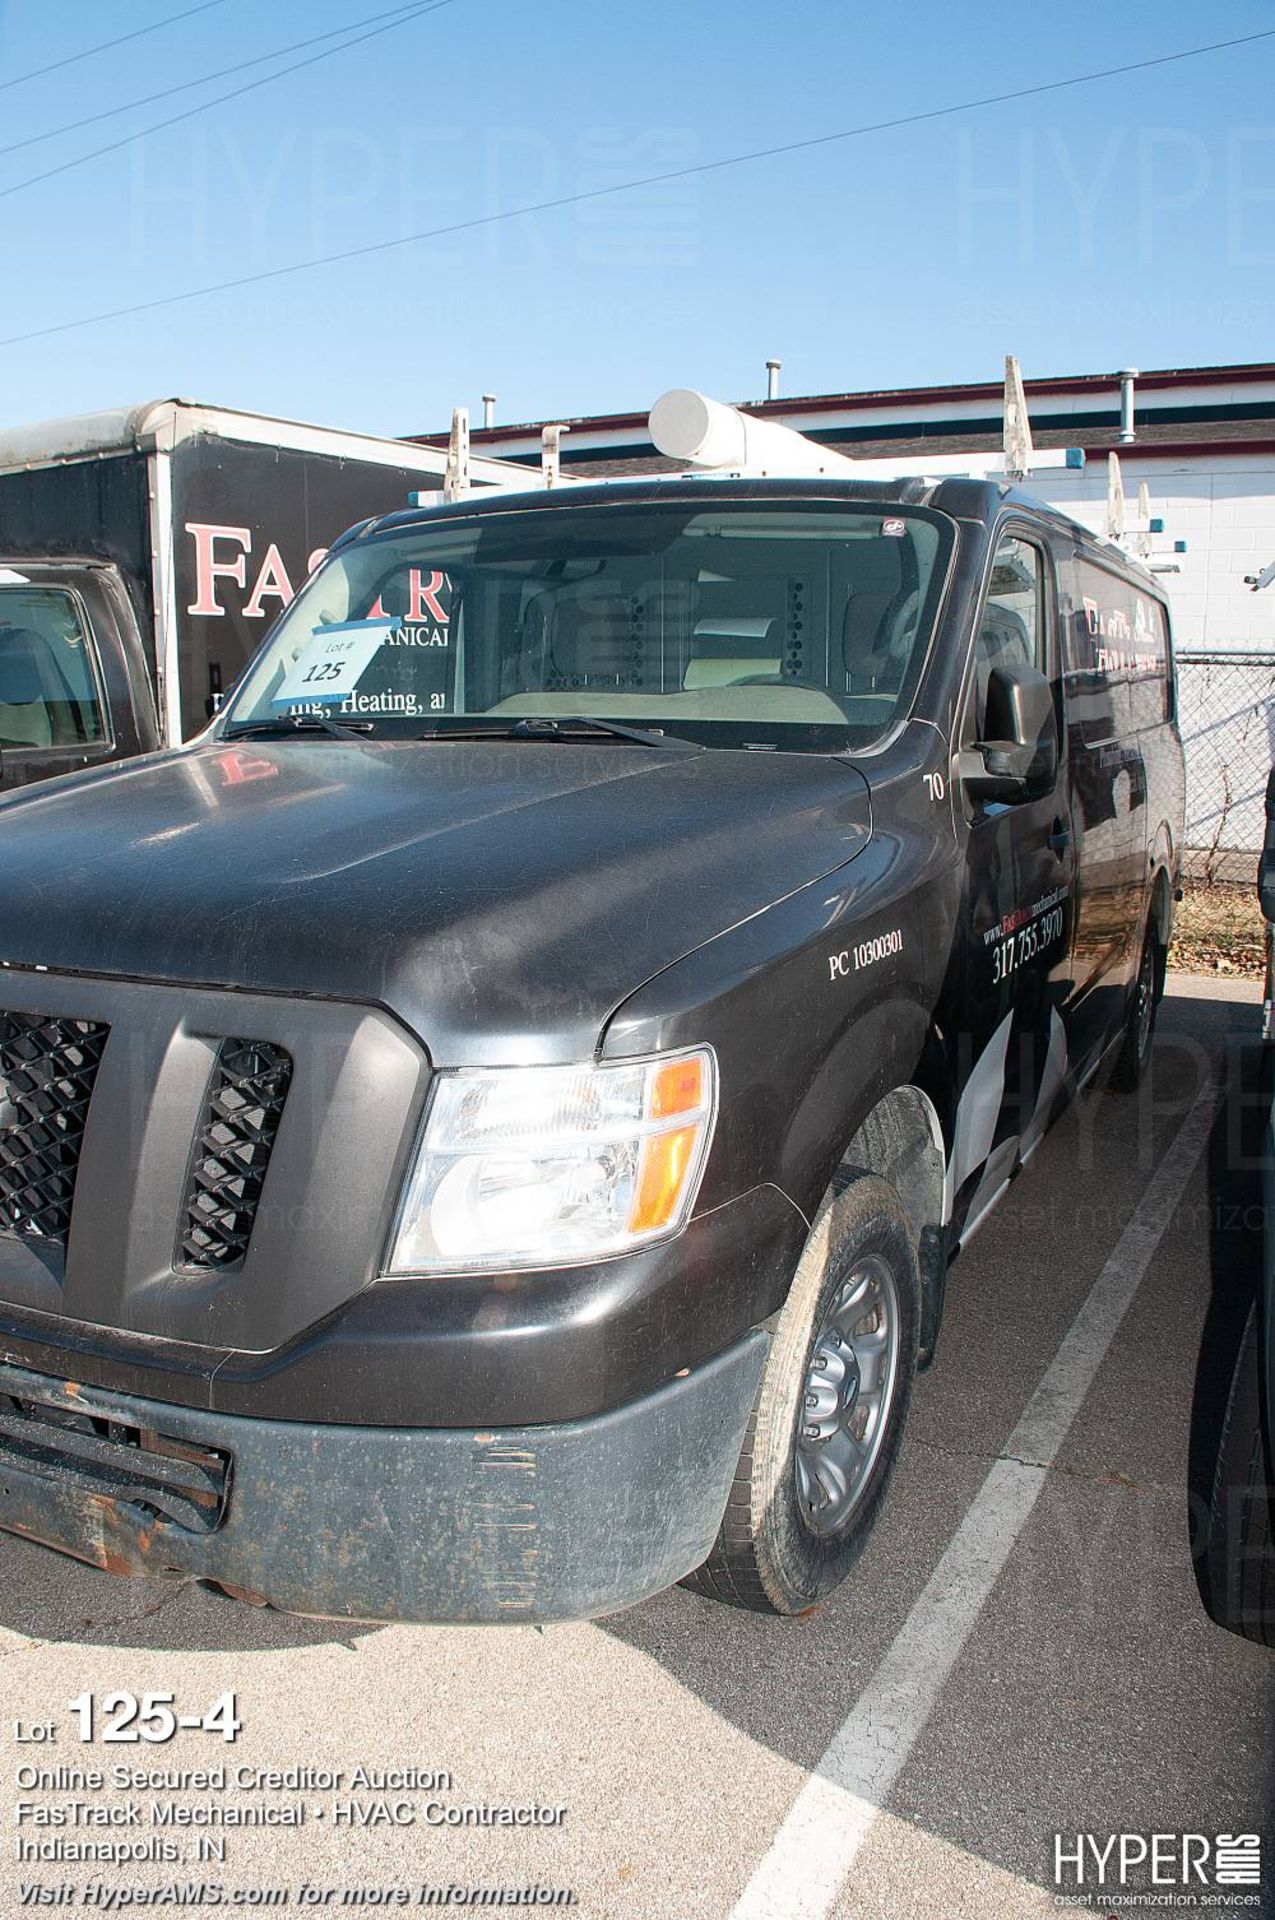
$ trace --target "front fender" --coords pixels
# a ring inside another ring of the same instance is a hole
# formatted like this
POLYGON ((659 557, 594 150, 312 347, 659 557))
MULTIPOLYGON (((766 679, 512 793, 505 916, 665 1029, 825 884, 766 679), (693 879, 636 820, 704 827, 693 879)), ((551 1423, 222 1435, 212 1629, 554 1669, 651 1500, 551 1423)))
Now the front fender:
MULTIPOLYGON (((717 1052, 721 1082, 719 1122, 698 1206, 710 1208, 766 1182, 777 1184, 809 1220, 859 1124, 886 1091, 913 1082, 921 1062, 934 1056, 930 1009, 937 1003, 948 970, 955 895, 950 884, 917 890, 897 843, 874 840, 855 861, 723 934, 648 982, 616 1010, 603 1036, 602 1056, 618 1058, 708 1042, 717 1052)), ((945 1119, 947 1098, 938 1084, 924 1088, 945 1119)))

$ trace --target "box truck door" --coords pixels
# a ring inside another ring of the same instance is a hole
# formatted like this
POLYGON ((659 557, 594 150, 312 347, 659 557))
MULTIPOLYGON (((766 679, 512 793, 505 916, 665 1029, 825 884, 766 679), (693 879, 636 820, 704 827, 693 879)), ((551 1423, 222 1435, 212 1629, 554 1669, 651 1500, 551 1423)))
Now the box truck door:
POLYGON ((0 788, 12 788, 147 750, 158 744, 154 712, 140 640, 128 598, 115 569, 106 565, 0 564, 0 788))

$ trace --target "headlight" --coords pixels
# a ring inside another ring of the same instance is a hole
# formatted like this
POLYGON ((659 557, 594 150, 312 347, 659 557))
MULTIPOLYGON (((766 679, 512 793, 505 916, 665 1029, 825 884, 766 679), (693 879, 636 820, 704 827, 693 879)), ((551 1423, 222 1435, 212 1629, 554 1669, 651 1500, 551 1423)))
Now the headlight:
POLYGON ((425 1130, 404 1198, 388 1271, 396 1275, 576 1264, 643 1245, 679 1231, 694 1204, 711 1136, 716 1106, 715 1057, 707 1047, 633 1063, 463 1071, 440 1075, 432 1091, 425 1130))

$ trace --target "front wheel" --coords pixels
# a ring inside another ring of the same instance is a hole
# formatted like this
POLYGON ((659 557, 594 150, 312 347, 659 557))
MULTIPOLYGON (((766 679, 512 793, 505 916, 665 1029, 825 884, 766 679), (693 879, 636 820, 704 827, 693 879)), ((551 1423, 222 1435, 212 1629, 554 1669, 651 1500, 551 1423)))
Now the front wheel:
POLYGON ((921 1280, 912 1228, 894 1188, 876 1176, 858 1175, 830 1199, 817 1217, 775 1332, 754 1405, 722 1526, 708 1561, 686 1584, 711 1598, 758 1611, 792 1615, 807 1609, 832 1591, 854 1566, 875 1520, 897 1456, 917 1361, 921 1280))

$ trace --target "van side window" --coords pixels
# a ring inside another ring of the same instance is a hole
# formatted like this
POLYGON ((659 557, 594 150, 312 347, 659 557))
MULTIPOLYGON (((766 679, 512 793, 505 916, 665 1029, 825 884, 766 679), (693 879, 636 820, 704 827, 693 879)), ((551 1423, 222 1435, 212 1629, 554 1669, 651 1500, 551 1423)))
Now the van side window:
POLYGON ((1017 536, 1006 536, 997 546, 986 601, 975 644, 974 739, 985 738, 987 689, 991 671, 1000 665, 1031 666, 1047 672, 1047 636, 1044 559, 1040 548, 1017 536))
POLYGON ((63 590, 24 586, 0 586, 0 748, 74 748, 104 740, 105 727, 93 655, 93 643, 73 596, 63 590))
POLYGON ((1172 718, 1173 700, 1167 618, 1162 603, 1136 581, 1078 555, 1076 566, 1076 602, 1067 635, 1065 664, 1071 698, 1081 701, 1091 738, 1099 724, 1103 700, 1109 708, 1109 734, 1152 727, 1172 718))
POLYGON ((1130 693, 1133 727, 1139 730, 1161 724, 1172 717, 1172 685, 1170 677, 1166 618, 1162 606, 1149 596, 1135 593, 1133 597, 1134 636, 1130 676, 1130 693))

